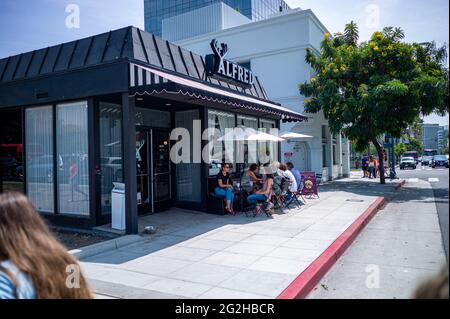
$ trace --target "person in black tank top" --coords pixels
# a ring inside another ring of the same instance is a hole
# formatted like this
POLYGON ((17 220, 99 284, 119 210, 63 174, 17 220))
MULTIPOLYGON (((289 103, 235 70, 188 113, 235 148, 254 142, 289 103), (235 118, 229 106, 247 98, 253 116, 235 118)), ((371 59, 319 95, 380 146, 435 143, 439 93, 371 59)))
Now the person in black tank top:
POLYGON ((233 187, 229 172, 230 170, 230 165, 225 163, 221 165, 221 170, 216 178, 216 184, 215 193, 216 195, 224 198, 226 203, 225 210, 229 213, 234 215, 233 204, 234 200, 234 196, 233 187))

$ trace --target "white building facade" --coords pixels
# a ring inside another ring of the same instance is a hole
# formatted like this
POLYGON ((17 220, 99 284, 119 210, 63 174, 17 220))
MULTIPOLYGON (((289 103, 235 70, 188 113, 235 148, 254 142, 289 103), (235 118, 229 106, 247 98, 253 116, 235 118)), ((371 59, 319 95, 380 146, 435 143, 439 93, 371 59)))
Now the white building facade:
MULTIPOLYGON (((318 53, 324 33, 328 31, 311 10, 291 10, 266 20, 244 24, 239 26, 178 41, 177 44, 204 56, 211 53, 210 43, 213 38, 227 44, 229 49, 227 59, 250 67, 264 85, 270 99, 296 111, 304 113, 304 97, 299 94, 299 84, 309 80, 314 71, 305 61, 306 49, 309 48, 318 53)), ((308 122, 282 124, 282 131, 303 133, 314 137, 283 142, 281 146, 281 162, 292 162, 301 171, 314 171, 319 174, 323 174, 324 181, 348 176, 350 172, 349 147, 349 141, 340 134, 333 136, 328 129, 328 123, 321 112, 317 114, 306 114, 309 118, 308 122)))

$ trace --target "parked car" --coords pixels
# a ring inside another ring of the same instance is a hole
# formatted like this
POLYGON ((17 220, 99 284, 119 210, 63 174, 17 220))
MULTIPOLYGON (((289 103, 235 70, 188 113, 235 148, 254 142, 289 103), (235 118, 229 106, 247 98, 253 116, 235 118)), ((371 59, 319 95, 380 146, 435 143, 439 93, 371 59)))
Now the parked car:
POLYGON ((26 172, 27 174, 27 178, 28 182, 53 183, 53 156, 49 155, 45 155, 28 160, 27 165, 28 167, 26 172))
POLYGON ((122 158, 120 157, 103 157, 99 159, 102 167, 102 173, 104 173, 105 174, 108 170, 109 169, 113 175, 116 182, 117 181, 121 181, 123 177, 122 174, 122 158))
POLYGON ((446 155, 435 155, 433 158, 431 166, 432 166, 432 168, 440 167, 444 167, 449 168, 449 161, 446 155))
POLYGON ((423 156, 422 159, 422 166, 427 166, 431 165, 432 159, 433 161, 433 156, 423 156))
POLYGON ((400 165, 400 169, 402 170, 408 168, 416 169, 416 162, 414 158, 412 157, 403 157, 401 160, 400 165))

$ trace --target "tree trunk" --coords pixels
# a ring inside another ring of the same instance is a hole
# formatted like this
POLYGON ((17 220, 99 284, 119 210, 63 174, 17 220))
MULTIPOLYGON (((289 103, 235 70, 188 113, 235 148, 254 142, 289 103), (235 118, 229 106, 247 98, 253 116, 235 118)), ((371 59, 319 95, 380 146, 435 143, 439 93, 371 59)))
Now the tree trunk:
POLYGON ((372 139, 372 143, 373 143, 377 151, 379 160, 378 161, 379 165, 380 183, 381 184, 385 184, 385 178, 384 159, 383 148, 382 148, 377 139, 372 139))

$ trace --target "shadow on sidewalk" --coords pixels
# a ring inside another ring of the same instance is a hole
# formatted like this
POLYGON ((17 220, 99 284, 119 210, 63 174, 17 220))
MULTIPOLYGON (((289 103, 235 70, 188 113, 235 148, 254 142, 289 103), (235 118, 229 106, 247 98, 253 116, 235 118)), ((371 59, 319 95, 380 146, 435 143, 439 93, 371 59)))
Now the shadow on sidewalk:
MULTIPOLYGON (((143 216, 139 217, 139 234, 144 231, 145 226, 157 226, 157 232, 152 235, 143 235, 142 241, 118 249, 82 259, 87 262, 110 264, 121 264, 130 262, 134 260, 180 244, 193 248, 208 250, 213 249, 215 244, 219 246, 227 244, 220 237, 223 231, 231 230, 238 235, 257 228, 264 232, 268 231, 280 221, 295 216, 294 227, 296 223, 308 223, 308 216, 305 221, 301 220, 302 213, 306 211, 314 216, 315 206, 323 202, 332 203, 333 200, 338 200, 341 205, 347 201, 351 205, 367 207, 368 201, 380 196, 389 197, 394 193, 397 183, 389 183, 382 185, 373 181, 345 179, 347 180, 338 180, 319 186, 319 192, 320 198, 306 198, 306 205, 299 208, 285 209, 284 213, 278 212, 272 219, 262 215, 255 218, 246 216, 242 213, 235 216, 227 215, 221 216, 177 208, 173 208, 160 213, 143 216), (360 202, 351 203, 360 196, 360 202)), ((424 199, 430 196, 424 194, 424 199)), ((239 243, 237 239, 233 244, 239 243)))

